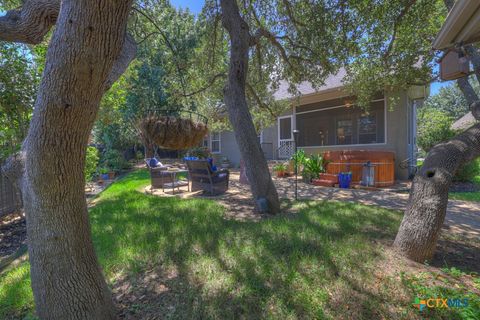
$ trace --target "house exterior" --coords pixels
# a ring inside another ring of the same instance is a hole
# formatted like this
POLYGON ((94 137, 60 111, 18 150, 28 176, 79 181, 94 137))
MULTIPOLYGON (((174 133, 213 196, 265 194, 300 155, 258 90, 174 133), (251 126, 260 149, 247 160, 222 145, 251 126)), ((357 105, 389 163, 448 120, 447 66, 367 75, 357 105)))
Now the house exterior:
MULTIPOLYGON (((294 152, 295 145, 292 130, 299 129, 298 148, 304 149, 307 154, 322 153, 326 151, 345 150, 366 150, 393 151, 395 155, 395 178, 401 180, 407 179, 413 172, 413 167, 416 163, 416 108, 427 96, 429 92, 429 87, 414 86, 407 90, 386 91, 376 95, 372 101, 368 110, 363 110, 353 104, 354 99, 348 95, 342 82, 346 71, 340 70, 339 74, 329 77, 323 86, 316 91, 309 83, 302 83, 298 88, 301 93, 299 97, 290 96, 287 83, 282 83, 275 94, 275 98, 280 100, 287 99, 291 100, 291 108, 277 119, 276 124, 261 131, 258 137, 267 160, 289 159, 294 152), (411 165, 399 165, 403 162, 411 165)), ((215 158, 220 159, 227 156, 234 166, 238 166, 241 156, 232 131, 216 133, 211 133, 204 142, 204 146, 209 147, 215 158)))

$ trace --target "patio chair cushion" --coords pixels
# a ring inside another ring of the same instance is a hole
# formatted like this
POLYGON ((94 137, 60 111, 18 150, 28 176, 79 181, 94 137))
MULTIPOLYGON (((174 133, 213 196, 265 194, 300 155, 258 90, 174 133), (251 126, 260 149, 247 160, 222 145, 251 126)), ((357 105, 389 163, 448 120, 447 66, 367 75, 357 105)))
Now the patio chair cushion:
POLYGON ((211 169, 213 172, 217 171, 217 167, 213 164, 213 159, 211 158, 209 158, 207 159, 210 165, 211 169))
POLYGON ((160 162, 155 158, 151 158, 149 162, 149 166, 152 168, 155 168, 159 166, 163 166, 161 162, 160 162))

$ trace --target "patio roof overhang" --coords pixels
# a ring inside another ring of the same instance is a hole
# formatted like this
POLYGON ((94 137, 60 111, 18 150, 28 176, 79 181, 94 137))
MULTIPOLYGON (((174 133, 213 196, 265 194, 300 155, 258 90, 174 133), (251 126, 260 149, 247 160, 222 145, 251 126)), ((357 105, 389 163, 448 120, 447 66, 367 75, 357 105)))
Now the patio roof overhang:
POLYGON ((455 47, 455 46, 469 44, 475 42, 480 41, 480 0, 458 0, 452 8, 449 13, 446 20, 436 38, 433 44, 433 48, 439 50, 443 50, 455 47))

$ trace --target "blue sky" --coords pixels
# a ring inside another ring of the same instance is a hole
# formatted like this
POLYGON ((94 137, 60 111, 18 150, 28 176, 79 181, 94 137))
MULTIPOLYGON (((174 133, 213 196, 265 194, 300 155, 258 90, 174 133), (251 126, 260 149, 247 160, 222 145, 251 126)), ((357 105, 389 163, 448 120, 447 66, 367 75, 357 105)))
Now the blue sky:
POLYGON ((189 8, 191 12, 195 13, 196 14, 200 13, 202 8, 204 4, 204 0, 171 0, 171 2, 174 6, 184 8, 189 8))
POLYGON ((446 81, 444 82, 435 82, 431 84, 431 95, 435 95, 440 89, 441 88, 449 85, 455 82, 453 81, 446 81))

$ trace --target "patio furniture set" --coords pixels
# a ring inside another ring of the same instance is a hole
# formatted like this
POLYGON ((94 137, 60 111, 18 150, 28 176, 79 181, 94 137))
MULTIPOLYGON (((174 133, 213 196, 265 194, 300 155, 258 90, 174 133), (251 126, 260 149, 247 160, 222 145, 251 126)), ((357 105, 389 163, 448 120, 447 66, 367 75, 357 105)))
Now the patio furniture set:
POLYGON ((225 169, 218 170, 210 159, 200 159, 192 157, 183 158, 185 163, 178 166, 164 165, 154 158, 148 159, 144 159, 149 169, 151 178, 151 185, 153 189, 162 189, 163 193, 167 189, 172 189, 172 194, 175 194, 175 190, 180 191, 180 188, 187 187, 188 192, 202 191, 206 194, 211 195, 218 195, 224 193, 228 190, 229 180, 229 171, 225 169))

